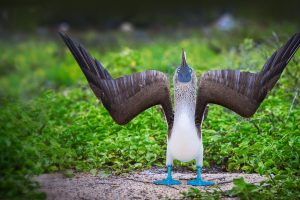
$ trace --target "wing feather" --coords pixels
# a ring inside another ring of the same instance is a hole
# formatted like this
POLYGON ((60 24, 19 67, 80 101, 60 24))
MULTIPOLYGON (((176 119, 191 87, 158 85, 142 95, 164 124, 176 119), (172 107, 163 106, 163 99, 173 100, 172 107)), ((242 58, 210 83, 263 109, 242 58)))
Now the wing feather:
POLYGON ((268 93, 274 86, 280 77, 282 72, 297 50, 300 45, 300 33, 297 33, 290 38, 286 44, 273 53, 271 57, 267 61, 260 72, 256 73, 245 72, 241 72, 238 70, 224 70, 210 71, 203 75, 199 81, 198 86, 198 91, 196 103, 195 120, 196 126, 200 126, 205 108, 208 103, 211 103, 221 105, 230 109, 244 117, 251 117, 256 111, 268 93))
POLYGON ((61 32, 60 35, 72 53, 89 83, 90 86, 97 98, 102 101, 103 105, 109 112, 112 118, 119 124, 125 124, 132 120, 136 116, 140 113, 149 108, 156 105, 162 105, 166 119, 170 130, 173 124, 173 113, 169 89, 169 83, 166 75, 160 72, 152 70, 133 74, 115 79, 113 79, 106 69, 102 66, 100 62, 92 58, 89 54, 81 45, 77 45, 71 38, 61 32))

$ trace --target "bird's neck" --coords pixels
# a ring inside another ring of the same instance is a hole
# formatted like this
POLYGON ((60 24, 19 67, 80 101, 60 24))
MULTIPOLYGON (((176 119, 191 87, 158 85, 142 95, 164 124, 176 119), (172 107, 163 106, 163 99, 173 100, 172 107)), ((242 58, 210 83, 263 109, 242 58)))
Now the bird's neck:
POLYGON ((195 116, 196 96, 196 87, 195 87, 192 85, 187 85, 179 83, 180 84, 176 84, 174 90, 174 109, 175 111, 174 116, 175 118, 174 119, 175 121, 183 115, 187 117, 192 121, 194 122, 195 120, 195 116))

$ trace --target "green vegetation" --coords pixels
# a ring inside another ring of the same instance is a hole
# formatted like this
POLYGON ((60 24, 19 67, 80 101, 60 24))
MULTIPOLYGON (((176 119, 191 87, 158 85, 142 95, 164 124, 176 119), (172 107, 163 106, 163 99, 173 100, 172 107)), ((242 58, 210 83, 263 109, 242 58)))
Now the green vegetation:
MULTIPOLYGON (((30 178, 34 175, 47 172, 63 171, 66 176, 72 176, 74 171, 89 171, 93 174, 122 173, 158 166, 164 166, 166 146, 166 126, 158 106, 149 109, 125 126, 119 126, 114 123, 109 115, 90 90, 77 64, 60 39, 58 38, 44 40, 32 38, 21 41, 0 41, 0 131, 0 199, 23 199, 44 198, 44 195, 34 191, 37 185, 30 178)), ((243 199, 300 199, 299 187, 300 167, 300 115, 299 94, 290 110, 292 102, 299 87, 300 61, 300 51, 290 63, 276 87, 263 103, 253 118, 245 119, 219 106, 210 106, 209 115, 203 126, 203 135, 205 151, 205 167, 217 165, 228 171, 237 171, 254 172, 270 176, 269 180, 257 186, 246 183, 241 179, 235 181, 235 186, 229 193, 217 190, 210 192, 202 192, 195 188, 184 194, 184 198, 217 199, 223 196, 237 196, 243 199)), ((146 40, 134 42, 135 38, 127 35, 113 34, 117 41, 112 45, 102 41, 96 45, 104 44, 101 48, 93 45, 97 39, 106 36, 92 32, 78 36, 93 56, 97 57, 114 77, 148 69, 156 69, 167 73, 171 78, 175 68, 180 62, 181 47, 186 49, 188 62, 199 74, 211 69, 231 68, 254 71, 260 70, 268 56, 288 38, 296 30, 291 26, 286 25, 287 32, 280 34, 279 41, 272 35, 272 31, 281 30, 274 25, 270 30, 238 30, 234 32, 220 34, 214 30, 209 36, 199 32, 181 33, 169 39, 167 35, 151 36, 146 40)), ((190 163, 176 162, 176 166, 195 167, 190 163)))

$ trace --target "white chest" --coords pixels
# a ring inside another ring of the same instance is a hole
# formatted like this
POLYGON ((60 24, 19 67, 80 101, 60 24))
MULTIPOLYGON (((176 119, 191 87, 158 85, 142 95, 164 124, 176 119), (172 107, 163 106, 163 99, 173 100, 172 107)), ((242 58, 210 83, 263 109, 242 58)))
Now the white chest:
POLYGON ((202 144, 202 140, 198 137, 196 126, 195 128, 194 116, 186 110, 182 110, 182 112, 179 112, 175 113, 174 123, 173 126, 171 137, 168 142, 168 150, 171 156, 176 159, 184 162, 189 161, 196 158, 199 154, 202 154, 203 148, 202 144))

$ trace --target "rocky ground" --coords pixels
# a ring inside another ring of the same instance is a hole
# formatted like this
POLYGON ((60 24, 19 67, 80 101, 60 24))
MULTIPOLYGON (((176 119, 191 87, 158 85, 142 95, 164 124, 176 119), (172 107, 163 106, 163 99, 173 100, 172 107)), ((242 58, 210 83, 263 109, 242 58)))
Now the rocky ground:
MULTIPOLYGON (((44 174, 36 177, 37 181, 41 184, 41 190, 47 194, 47 199, 53 200, 56 199, 62 200, 69 199, 86 199, 90 200, 95 199, 155 199, 161 199, 166 198, 177 199, 181 197, 180 193, 188 190, 191 186, 187 185, 187 180, 195 178, 196 173, 180 171, 174 171, 173 175, 174 179, 179 179, 183 184, 176 186, 158 186, 151 183, 155 180, 166 178, 166 173, 165 169, 152 169, 144 171, 132 173, 128 175, 118 176, 96 176, 86 173, 77 173, 73 178, 67 178, 60 173, 48 174, 44 174)), ((223 190, 228 190, 233 186, 232 182, 234 178, 244 177, 247 182, 258 183, 265 179, 265 178, 256 174, 230 173, 222 173, 218 172, 216 173, 204 173, 202 176, 204 180, 216 182, 219 188, 223 190)), ((209 187, 197 187, 205 190, 212 189, 213 185, 209 187)))

